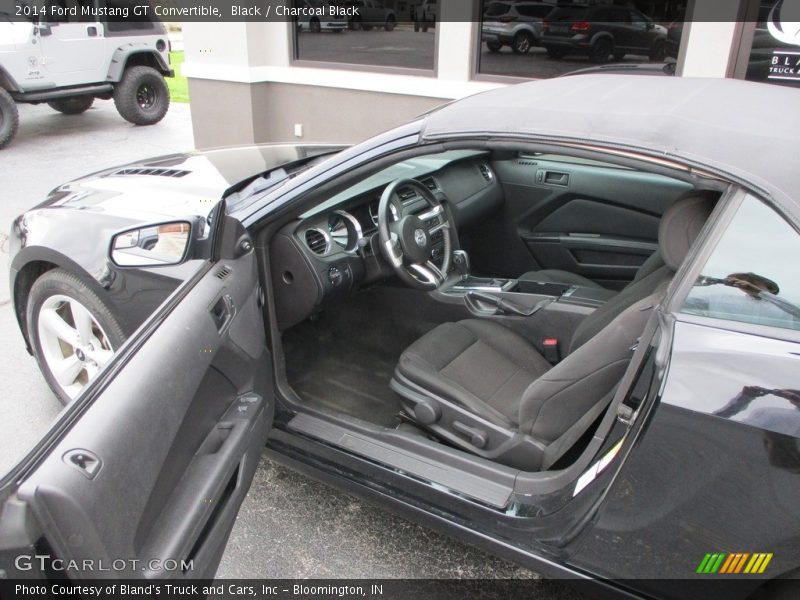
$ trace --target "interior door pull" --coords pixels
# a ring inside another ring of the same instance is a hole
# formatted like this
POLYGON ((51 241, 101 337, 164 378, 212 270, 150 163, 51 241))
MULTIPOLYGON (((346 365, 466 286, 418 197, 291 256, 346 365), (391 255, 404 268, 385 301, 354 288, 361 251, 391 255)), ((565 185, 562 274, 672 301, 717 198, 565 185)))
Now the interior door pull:
POLYGON ((551 171, 545 171, 545 183, 552 185, 568 186, 569 182, 569 176, 567 173, 551 171))

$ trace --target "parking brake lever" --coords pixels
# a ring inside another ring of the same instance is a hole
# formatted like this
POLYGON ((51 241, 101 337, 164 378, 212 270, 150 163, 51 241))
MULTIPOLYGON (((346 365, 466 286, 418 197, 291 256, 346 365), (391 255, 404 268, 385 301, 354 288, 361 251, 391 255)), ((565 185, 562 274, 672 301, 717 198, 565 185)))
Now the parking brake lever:
POLYGON ((471 291, 467 293, 467 297, 473 301, 478 300, 494 306, 504 313, 509 314, 526 317, 530 316, 542 309, 554 300, 554 298, 545 298, 530 308, 524 307, 501 297, 482 292, 471 291))

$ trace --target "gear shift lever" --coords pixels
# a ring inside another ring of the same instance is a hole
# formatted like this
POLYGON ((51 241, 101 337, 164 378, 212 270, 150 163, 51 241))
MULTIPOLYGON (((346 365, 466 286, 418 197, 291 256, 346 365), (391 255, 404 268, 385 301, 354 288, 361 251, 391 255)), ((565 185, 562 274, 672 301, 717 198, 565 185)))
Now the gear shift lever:
POLYGON ((462 250, 455 250, 453 253, 453 262, 455 267, 459 273, 462 281, 468 279, 470 272, 470 261, 467 252, 462 250))

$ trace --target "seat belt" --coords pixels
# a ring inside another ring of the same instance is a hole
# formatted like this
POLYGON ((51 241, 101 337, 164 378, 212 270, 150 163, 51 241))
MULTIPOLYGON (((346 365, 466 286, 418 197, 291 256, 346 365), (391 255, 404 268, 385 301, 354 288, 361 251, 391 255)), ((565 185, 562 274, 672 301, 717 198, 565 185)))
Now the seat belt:
POLYGON ((656 309, 658 305, 656 298, 661 294, 652 294, 654 302, 648 309, 654 311, 646 323, 645 330, 632 348, 633 354, 630 360, 629 365, 618 385, 592 407, 574 424, 555 440, 546 447, 543 454, 541 470, 547 470, 571 448, 589 428, 596 418, 600 416, 610 404, 616 401, 618 408, 622 407, 625 397, 639 373, 639 368, 631 369, 630 364, 641 364, 648 349, 659 322, 656 309))

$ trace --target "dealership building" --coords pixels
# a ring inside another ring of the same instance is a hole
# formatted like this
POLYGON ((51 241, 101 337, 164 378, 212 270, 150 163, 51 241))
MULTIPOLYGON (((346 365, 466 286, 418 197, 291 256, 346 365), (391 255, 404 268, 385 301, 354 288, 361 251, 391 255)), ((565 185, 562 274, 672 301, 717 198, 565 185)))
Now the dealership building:
MULTIPOLYGON (((524 11, 549 11, 548 3, 504 0, 441 0, 420 6, 421 0, 364 0, 359 3, 371 21, 338 23, 338 32, 308 20, 274 22, 184 23, 185 60, 182 71, 189 79, 195 140, 198 148, 246 143, 305 141, 355 142, 404 122, 443 103, 497 87, 560 75, 594 65, 587 55, 551 56, 539 43, 543 25, 536 31, 524 11), (515 36, 527 27, 532 37, 530 50, 513 46, 510 37, 501 45, 493 31, 506 28, 515 36), (434 6, 436 13, 435 24, 414 22, 416 15, 434 6)), ((676 77, 732 77, 786 85, 800 85, 796 64, 800 56, 800 42, 782 33, 778 0, 730 0, 719 2, 707 0, 620 2, 577 2, 562 10, 574 9, 573 25, 582 18, 624 20, 627 33, 648 45, 668 40, 676 77), (618 11, 611 17, 585 12, 599 6, 618 11)), ((621 63, 637 70, 642 63, 663 64, 663 47, 653 47, 632 52, 615 49, 611 63, 621 63)))

